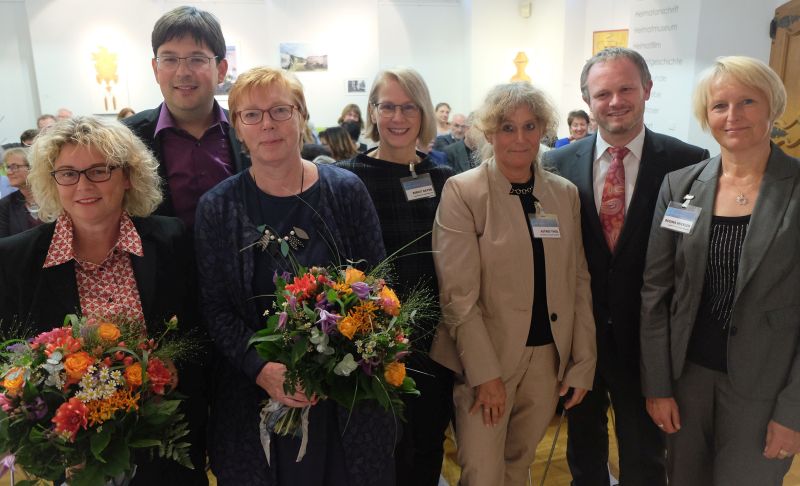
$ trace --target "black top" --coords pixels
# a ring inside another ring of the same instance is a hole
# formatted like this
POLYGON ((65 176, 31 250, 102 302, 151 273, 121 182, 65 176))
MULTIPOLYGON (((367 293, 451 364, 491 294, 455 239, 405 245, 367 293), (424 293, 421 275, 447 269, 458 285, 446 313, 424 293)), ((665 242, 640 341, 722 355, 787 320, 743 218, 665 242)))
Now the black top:
POLYGON ((0 198, 0 237, 5 237, 13 235, 34 227, 41 223, 38 219, 34 218, 26 207, 24 196, 21 191, 16 191, 0 198))
MULTIPOLYGON (((454 173, 450 167, 437 165, 423 153, 417 152, 422 161, 413 167, 417 175, 430 174, 436 197, 407 202, 400 178, 410 177, 411 173, 408 165, 394 163, 374 158, 367 154, 359 154, 355 158, 335 164, 355 173, 365 184, 375 206, 381 226, 387 257, 405 247, 394 259, 392 283, 401 299, 418 284, 425 284, 437 301, 434 312, 438 312, 438 289, 432 253, 431 231, 444 183, 454 173)), ((427 352, 430 348, 438 317, 419 323, 412 338, 415 349, 427 352)))
POLYGON ((539 346, 553 343, 553 338, 550 323, 547 301, 546 284, 546 268, 543 243, 540 238, 534 238, 529 217, 537 212, 537 200, 533 195, 533 189, 535 180, 533 176, 527 183, 511 183, 511 193, 519 196, 522 211, 525 215, 532 244, 534 267, 534 289, 530 331, 526 342, 526 346, 539 346))
POLYGON ((287 237, 290 248, 290 257, 295 259, 299 264, 306 266, 314 265, 325 266, 336 263, 327 240, 314 233, 317 217, 316 209, 319 205, 320 197, 320 186, 319 181, 297 196, 280 197, 267 194, 259 189, 252 177, 244 177, 244 204, 248 217, 257 226, 265 225, 267 230, 276 237, 274 241, 254 253, 254 272, 252 284, 254 296, 258 296, 255 301, 259 308, 268 309, 274 299, 275 286, 273 280, 274 273, 288 272, 294 274, 296 270, 289 259, 282 256, 278 239, 287 237))
POLYGON ((697 316, 688 348, 687 359, 699 365, 722 372, 727 372, 727 341, 742 245, 744 241, 749 223, 750 215, 738 217, 713 216, 710 234, 710 240, 703 291, 697 316))

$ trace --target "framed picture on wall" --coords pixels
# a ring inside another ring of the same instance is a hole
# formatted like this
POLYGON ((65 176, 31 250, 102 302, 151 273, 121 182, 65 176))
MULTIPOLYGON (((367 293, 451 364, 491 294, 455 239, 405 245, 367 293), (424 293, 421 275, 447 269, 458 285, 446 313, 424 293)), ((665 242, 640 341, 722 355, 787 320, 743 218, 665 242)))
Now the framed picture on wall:
POLYGON ((365 79, 361 78, 355 78, 353 79, 349 79, 346 81, 347 91, 347 95, 362 94, 366 94, 366 83, 365 79))
POLYGON ((220 96, 227 96, 232 88, 235 81, 238 76, 237 61, 237 50, 235 45, 226 45, 226 58, 228 65, 227 72, 222 84, 218 85, 215 90, 215 95, 220 96))
POLYGON ((613 47, 628 47, 628 29, 617 30, 595 31, 593 33, 593 47, 592 51, 594 55, 606 48, 613 47))
POLYGON ((328 71, 328 57, 324 49, 305 43, 280 43, 280 51, 281 67, 286 70, 298 72, 307 71, 328 71))

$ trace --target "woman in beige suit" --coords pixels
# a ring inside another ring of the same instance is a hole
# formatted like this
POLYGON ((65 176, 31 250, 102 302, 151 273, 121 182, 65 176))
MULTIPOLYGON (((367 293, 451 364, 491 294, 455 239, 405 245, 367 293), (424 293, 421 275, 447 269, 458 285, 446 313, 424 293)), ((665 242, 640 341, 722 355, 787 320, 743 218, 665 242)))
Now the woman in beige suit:
POLYGON ((537 162, 541 135, 554 132, 556 119, 552 105, 541 91, 524 82, 499 85, 490 91, 476 119, 495 155, 480 166, 449 179, 444 188, 433 229, 433 248, 444 318, 430 353, 433 358, 456 372, 454 395, 459 460, 463 485, 525 485, 538 443, 554 413, 559 395, 575 390, 565 406, 569 408, 579 403, 593 382, 596 353, 588 272, 581 239, 579 196, 575 186, 559 176, 543 171, 537 162))

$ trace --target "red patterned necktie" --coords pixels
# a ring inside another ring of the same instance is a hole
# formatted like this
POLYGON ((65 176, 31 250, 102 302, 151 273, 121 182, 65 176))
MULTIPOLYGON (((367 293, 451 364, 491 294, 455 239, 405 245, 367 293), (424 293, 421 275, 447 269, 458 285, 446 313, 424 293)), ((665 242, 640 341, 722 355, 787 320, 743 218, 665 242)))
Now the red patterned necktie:
POLYGON ((625 172, 623 162, 624 157, 629 153, 629 149, 624 147, 609 147, 608 151, 613 159, 607 172, 603 188, 600 211, 600 219, 605 237, 610 250, 614 252, 616 244, 624 222, 625 214, 625 172))

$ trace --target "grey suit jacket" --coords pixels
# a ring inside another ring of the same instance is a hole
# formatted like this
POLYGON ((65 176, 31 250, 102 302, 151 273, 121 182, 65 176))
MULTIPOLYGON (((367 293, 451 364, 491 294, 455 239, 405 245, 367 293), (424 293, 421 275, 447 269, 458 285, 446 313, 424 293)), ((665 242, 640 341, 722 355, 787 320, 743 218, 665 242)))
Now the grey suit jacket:
MULTIPOLYGON (((772 419, 794 430, 800 430, 800 362, 798 342, 800 335, 800 183, 800 161, 786 155, 773 145, 741 252, 728 339, 728 372, 733 388, 742 396, 757 400, 776 400, 772 419)), ((662 185, 652 224, 642 291, 641 332, 641 366, 643 390, 646 397, 669 397, 673 395, 673 382, 681 376, 703 289, 714 203, 721 163, 717 157, 669 174, 662 185), (692 203, 702 209, 692 234, 688 235, 659 228, 669 201, 682 202, 686 193, 694 196, 692 203)))
POLYGON ((464 140, 460 140, 446 147, 442 150, 447 156, 447 162, 454 170, 457 175, 480 164, 478 151, 472 151, 472 154, 468 153, 464 140))

